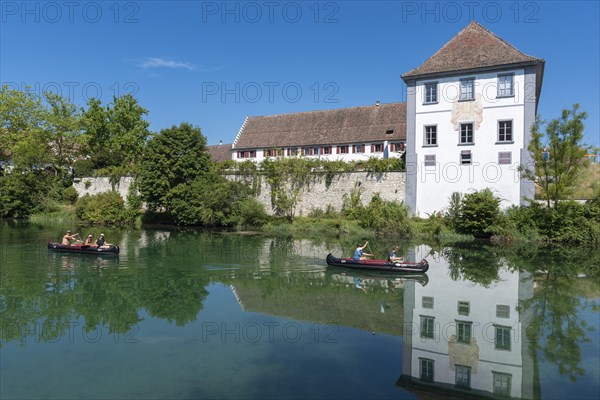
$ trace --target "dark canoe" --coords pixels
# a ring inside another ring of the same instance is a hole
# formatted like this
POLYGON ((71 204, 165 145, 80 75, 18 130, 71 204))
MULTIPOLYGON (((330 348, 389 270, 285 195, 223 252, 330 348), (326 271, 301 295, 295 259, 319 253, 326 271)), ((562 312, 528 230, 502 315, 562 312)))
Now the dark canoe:
POLYGON ((361 260, 357 261, 351 258, 340 258, 334 257, 331 253, 326 257, 326 261, 329 266, 343 267, 351 269, 366 270, 391 272, 400 273, 425 273, 429 268, 428 260, 424 259, 418 263, 404 262, 389 262, 385 260, 361 260))
POLYGON ((117 255, 120 249, 119 249, 118 245, 111 245, 106 248, 101 248, 94 246, 80 244, 70 245, 65 246, 60 243, 48 241, 48 249, 53 251, 62 252, 77 253, 94 254, 99 255, 97 254, 117 255))
POLYGON ((395 287, 394 283, 398 281, 406 282, 409 281, 415 281, 424 287, 428 284, 429 280, 427 273, 415 272, 402 272, 369 270, 355 269, 351 269, 343 267, 329 266, 326 272, 326 276, 333 280, 337 281, 341 280, 337 276, 342 276, 356 278, 366 282, 371 282, 388 281, 392 283, 388 287, 395 287))

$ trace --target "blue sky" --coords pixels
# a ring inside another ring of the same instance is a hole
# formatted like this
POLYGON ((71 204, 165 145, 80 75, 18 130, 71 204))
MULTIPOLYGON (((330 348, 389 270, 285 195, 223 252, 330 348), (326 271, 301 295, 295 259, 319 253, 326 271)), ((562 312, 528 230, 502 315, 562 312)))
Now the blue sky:
POLYGON ((204 1, 4 1, 0 3, 0 81, 14 88, 25 88, 36 93, 52 89, 83 107, 89 97, 98 97, 106 104, 116 95, 132 93, 149 112, 148 117, 153 132, 186 121, 201 128, 209 144, 231 143, 247 115, 253 116, 368 105, 375 103, 405 101, 406 90, 400 75, 418 66, 474 19, 524 53, 547 60, 538 112, 545 119, 558 117, 561 110, 577 102, 588 113, 584 142, 600 147, 599 104, 600 83, 599 2, 524 1, 493 2, 473 1, 434 2, 356 1, 272 1, 238 2, 204 1))

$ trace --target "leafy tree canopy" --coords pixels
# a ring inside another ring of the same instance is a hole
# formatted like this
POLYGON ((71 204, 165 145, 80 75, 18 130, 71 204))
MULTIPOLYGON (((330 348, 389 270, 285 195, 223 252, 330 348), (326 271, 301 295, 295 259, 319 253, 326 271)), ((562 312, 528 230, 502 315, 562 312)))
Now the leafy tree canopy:
POLYGON ((175 190, 180 185, 184 185, 208 173, 210 166, 210 157, 206 150, 206 139, 202 134, 200 129, 194 127, 188 123, 182 123, 177 126, 162 130, 149 141, 141 161, 138 175, 139 189, 150 210, 156 210, 161 209, 170 210, 175 190))

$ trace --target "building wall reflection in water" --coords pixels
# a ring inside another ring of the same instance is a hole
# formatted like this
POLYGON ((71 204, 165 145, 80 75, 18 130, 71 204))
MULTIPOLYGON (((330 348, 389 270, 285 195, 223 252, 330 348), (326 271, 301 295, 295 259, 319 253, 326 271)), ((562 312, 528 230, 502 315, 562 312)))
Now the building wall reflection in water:
POLYGON ((412 391, 437 391, 457 395, 502 396, 518 398, 534 398, 534 363, 529 354, 525 332, 528 320, 527 312, 518 312, 518 302, 533 296, 533 282, 529 274, 500 267, 498 278, 487 286, 464 279, 450 280, 450 266, 448 260, 440 256, 431 256, 428 246, 420 246, 415 249, 415 260, 427 256, 430 264, 428 285, 406 285, 404 296, 404 326, 403 371, 397 384, 412 391))

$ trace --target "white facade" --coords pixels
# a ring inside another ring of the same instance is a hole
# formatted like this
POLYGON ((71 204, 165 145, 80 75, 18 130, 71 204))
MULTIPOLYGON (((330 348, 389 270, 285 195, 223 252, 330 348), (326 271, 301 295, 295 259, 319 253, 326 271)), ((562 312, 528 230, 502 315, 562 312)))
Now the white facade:
POLYGON ((489 188, 501 199, 501 208, 521 204, 520 182, 518 170, 522 152, 526 147, 525 138, 531 128, 530 121, 525 118, 526 101, 536 102, 525 97, 530 93, 525 90, 525 69, 511 69, 500 71, 422 80, 417 80, 414 87, 415 110, 414 115, 414 131, 406 134, 414 136, 414 156, 412 164, 407 163, 407 173, 415 175, 416 194, 414 211, 416 215, 423 216, 443 210, 448 204, 448 200, 453 192, 467 193, 489 188), (462 84, 464 94, 470 100, 460 100, 462 84), (468 92, 469 79, 472 83, 473 95, 468 92), (507 85, 508 80, 512 81, 512 90, 507 85), (472 137, 468 136, 470 128, 472 128, 472 137))
MULTIPOLYGON (((522 273, 501 268, 499 272, 499 280, 488 287, 464 280, 452 281, 448 280, 449 264, 444 258, 427 257, 430 264, 428 285, 422 286, 417 284, 405 291, 405 324, 403 374, 415 383, 459 391, 464 390, 483 395, 498 394, 519 398, 529 398, 533 389, 533 374, 525 331, 527 324, 525 316, 518 312, 518 301, 533 296, 533 282, 522 273), (465 325, 469 325, 468 334, 465 334, 465 325)), ((415 252, 422 256, 429 254, 430 248, 421 245, 415 252)))
POLYGON ((249 160, 260 162, 267 158, 280 157, 293 157, 304 156, 308 158, 317 158, 329 161, 354 161, 367 160, 372 157, 379 158, 399 158, 404 152, 404 143, 399 141, 390 142, 363 143, 330 145, 322 145, 300 146, 286 147, 279 149, 252 149, 236 150, 234 146, 232 153, 232 159, 236 161, 244 161, 249 160))

